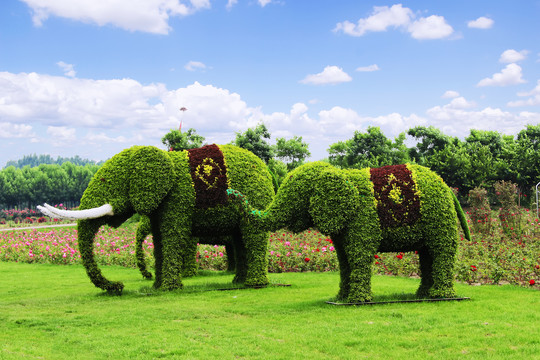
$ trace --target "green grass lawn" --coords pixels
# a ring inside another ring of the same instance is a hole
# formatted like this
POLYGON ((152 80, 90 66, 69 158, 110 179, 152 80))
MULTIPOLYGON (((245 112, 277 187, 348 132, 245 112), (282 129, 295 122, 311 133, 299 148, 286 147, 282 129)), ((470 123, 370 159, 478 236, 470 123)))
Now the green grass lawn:
MULTIPOLYGON (((292 286, 222 291, 207 291, 212 288, 231 287, 232 275, 219 272, 205 272, 195 278, 185 279, 185 289, 173 292, 157 292, 150 287, 152 282, 143 280, 137 270, 120 267, 104 267, 104 274, 111 279, 124 281, 126 287, 122 296, 109 295, 94 287, 89 281, 82 266, 65 266, 0 262, 0 359, 38 358, 43 359, 133 359, 167 358, 196 359, 414 359, 492 358, 540 359, 540 291, 512 286, 479 286, 457 285, 458 294, 472 300, 456 302, 393 304, 369 306, 335 306, 326 304, 338 291, 339 273, 292 273, 270 274, 271 283, 286 283, 292 286)), ((374 276, 373 289, 377 301, 405 297, 415 291, 420 280, 400 277, 374 276)))

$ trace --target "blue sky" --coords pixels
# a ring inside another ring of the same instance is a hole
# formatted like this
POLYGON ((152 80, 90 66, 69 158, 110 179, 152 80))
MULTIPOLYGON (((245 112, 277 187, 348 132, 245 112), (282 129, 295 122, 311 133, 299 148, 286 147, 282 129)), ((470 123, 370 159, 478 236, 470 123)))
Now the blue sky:
POLYGON ((274 139, 298 135, 309 143, 313 161, 327 156, 329 144, 352 137, 355 130, 364 131, 370 126, 378 126, 391 138, 417 125, 436 126, 449 135, 465 138, 473 128, 516 134, 528 124, 540 123, 540 1, 411 1, 395 2, 304 0, 3 0, 0 5, 0 166, 32 153, 103 160, 132 145, 153 145, 163 148, 160 137, 183 122, 184 128, 194 127, 210 143, 229 143, 235 134, 264 121, 274 139))

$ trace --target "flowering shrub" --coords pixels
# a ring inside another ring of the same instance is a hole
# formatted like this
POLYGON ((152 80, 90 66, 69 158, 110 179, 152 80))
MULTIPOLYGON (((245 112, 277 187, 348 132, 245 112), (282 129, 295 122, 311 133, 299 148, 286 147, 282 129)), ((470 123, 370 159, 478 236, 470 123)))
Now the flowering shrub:
POLYGON ((316 230, 310 230, 297 234, 287 231, 281 231, 270 234, 269 243, 269 272, 291 272, 314 271, 337 271, 339 267, 332 240, 316 230))
POLYGON ((519 217, 520 213, 516 202, 517 192, 517 185, 511 182, 499 181, 494 184, 494 187, 497 198, 501 204, 501 208, 499 212, 499 216, 504 232, 508 234, 515 234, 519 235, 521 232, 521 222, 519 217))
POLYGON ((470 224, 474 232, 490 233, 492 229, 491 228, 491 208, 489 203, 486 189, 480 187, 476 187, 469 191, 469 203, 471 207, 468 213, 470 216, 470 224))

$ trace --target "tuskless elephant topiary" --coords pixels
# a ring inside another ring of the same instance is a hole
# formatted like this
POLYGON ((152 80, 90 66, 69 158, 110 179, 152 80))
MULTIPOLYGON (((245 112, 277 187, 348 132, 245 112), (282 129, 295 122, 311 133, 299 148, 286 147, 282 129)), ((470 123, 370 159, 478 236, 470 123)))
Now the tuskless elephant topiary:
POLYGON ((236 274, 233 281, 248 286, 263 286, 268 284, 267 271, 267 254, 268 232, 252 226, 238 207, 230 206, 226 191, 230 188, 237 188, 249 195, 258 206, 266 207, 275 195, 271 176, 265 164, 249 151, 230 145, 209 145, 201 148, 177 152, 168 152, 149 146, 134 146, 114 156, 101 167, 90 182, 81 199, 80 211, 62 211, 45 204, 40 210, 50 216, 78 219, 78 240, 82 261, 88 275, 95 286, 108 291, 121 291, 124 284, 106 279, 95 262, 93 251, 94 236, 101 226, 106 224, 116 227, 136 213, 147 216, 154 239, 155 273, 154 287, 166 290, 182 288, 181 274, 184 261, 194 253, 189 250, 195 246, 192 237, 213 237, 217 235, 232 235, 236 258, 236 274))
POLYGON ((296 233, 314 226, 333 239, 340 267, 340 289, 336 300, 354 303, 372 301, 371 285, 372 265, 376 252, 395 252, 418 251, 420 263, 421 282, 417 292, 417 297, 442 298, 455 296, 453 272, 458 241, 458 218, 466 238, 470 240, 470 234, 464 214, 454 194, 438 175, 424 167, 409 164, 359 170, 341 170, 322 162, 313 162, 302 166, 292 171, 283 182, 270 206, 259 211, 248 202, 249 198, 238 191, 229 190, 229 197, 237 199, 253 224, 264 230, 274 231, 281 228, 288 228, 296 233))

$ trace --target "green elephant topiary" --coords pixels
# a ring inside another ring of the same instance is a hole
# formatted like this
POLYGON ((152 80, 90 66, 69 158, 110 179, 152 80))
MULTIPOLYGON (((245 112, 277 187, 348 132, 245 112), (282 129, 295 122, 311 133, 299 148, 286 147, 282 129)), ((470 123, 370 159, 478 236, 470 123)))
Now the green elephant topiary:
POLYGON ((155 275, 154 287, 166 290, 182 288, 181 274, 184 263, 191 259, 195 246, 192 237, 213 237, 217 234, 232 236, 236 263, 236 274, 233 281, 248 286, 264 286, 268 284, 267 271, 267 254, 268 232, 253 226, 236 206, 229 206, 226 189, 237 188, 249 195, 258 206, 265 207, 271 202, 274 192, 271 176, 265 164, 249 151, 230 145, 209 145, 201 148, 177 152, 167 152, 153 147, 134 146, 114 156, 101 167, 90 182, 82 197, 79 211, 62 211, 45 204, 40 210, 50 216, 78 219, 78 238, 81 257, 88 275, 95 286, 108 291, 122 291, 123 283, 110 281, 103 276, 94 259, 93 242, 96 233, 102 225, 118 226, 136 213, 146 216, 154 239, 155 275))
POLYGON ((467 223, 460 205, 450 189, 439 176, 425 167, 409 164, 359 170, 341 170, 322 162, 313 162, 302 166, 292 171, 283 182, 270 206, 261 211, 248 202, 249 197, 236 190, 229 190, 229 196, 238 199, 253 225, 265 230, 273 231, 285 227, 297 233, 314 226, 332 238, 336 249, 340 268, 340 287, 337 300, 353 303, 372 301, 371 285, 372 265, 376 252, 395 252, 418 251, 420 260, 421 282, 417 292, 418 297, 440 298, 455 297, 454 280, 454 267, 458 238, 457 218, 461 224, 466 238, 470 239, 467 223))

